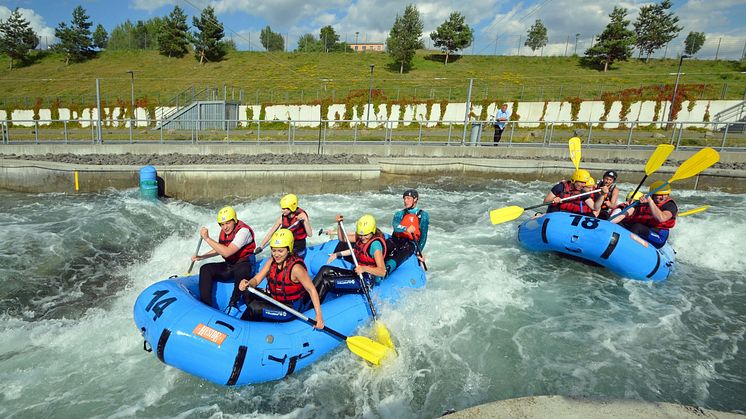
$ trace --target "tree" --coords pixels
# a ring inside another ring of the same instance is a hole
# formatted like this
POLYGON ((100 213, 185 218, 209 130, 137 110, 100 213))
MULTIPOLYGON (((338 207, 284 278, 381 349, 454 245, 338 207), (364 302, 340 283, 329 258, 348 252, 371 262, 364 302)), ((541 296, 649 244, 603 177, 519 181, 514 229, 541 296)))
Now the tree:
POLYGON ((682 28, 676 25, 680 19, 671 12, 666 11, 672 7, 671 0, 664 0, 659 4, 654 4, 641 7, 638 17, 634 24, 634 29, 636 36, 636 46, 640 49, 640 54, 646 53, 646 63, 654 51, 664 46, 678 35, 682 28))
POLYGON ((93 45, 94 47, 102 50, 106 48, 108 43, 108 34, 104 27, 100 24, 98 24, 93 34, 93 45))
POLYGON ((386 47, 389 54, 400 66, 400 75, 406 67, 407 69, 411 67, 411 63, 417 49, 423 48, 421 40, 423 25, 419 12, 415 5, 411 4, 406 6, 403 16, 397 15, 394 23, 386 41, 386 47))
POLYGON ((532 25, 527 34, 527 37, 524 45, 529 47, 533 51, 534 51, 547 45, 548 40, 547 29, 540 19, 536 19, 535 23, 532 25))
POLYGON ((323 46, 321 42, 315 38, 313 34, 308 33, 303 35, 299 38, 297 47, 297 51, 302 52, 319 52, 323 51, 323 46))
POLYGON ((333 51, 335 46, 339 43, 339 35, 335 31, 332 26, 328 25, 321 28, 320 31, 319 39, 321 42, 325 52, 333 51))
POLYGON ((614 6, 614 9, 610 15, 610 21, 602 33, 598 38, 598 42, 586 51, 584 55, 597 62, 604 62, 604 72, 606 72, 609 65, 615 61, 626 61, 632 56, 635 39, 635 35, 633 31, 628 28, 630 21, 625 19, 627 14, 627 9, 614 6))
POLYGON ((284 40, 281 34, 273 32, 268 24, 260 33, 260 41, 262 45, 266 51, 284 51, 284 40))
POLYGON ((198 59, 200 64, 204 64, 207 61, 216 62, 222 60, 226 53, 224 44, 222 40, 224 37, 224 31, 222 23, 217 20, 214 9, 211 5, 203 9, 199 18, 193 17, 193 25, 198 31, 191 33, 191 40, 194 50, 196 59, 198 59))
POLYGON ((72 18, 69 28, 64 22, 60 22, 58 26, 55 30, 55 35, 60 41, 57 48, 65 54, 65 64, 68 65, 70 61, 82 61, 92 56, 93 52, 92 46, 93 42, 91 35, 90 28, 92 25, 85 11, 81 6, 77 6, 73 11, 72 18))
POLYGON ((458 12, 452 12, 447 20, 436 29, 437 30, 429 35, 433 41, 435 46, 440 48, 446 55, 445 64, 447 64, 450 53, 467 48, 473 40, 473 32, 469 25, 465 23, 465 17, 458 12))
POLYGON ((13 69, 13 60, 25 61, 28 57, 29 51, 34 49, 38 44, 38 38, 35 32, 31 29, 30 24, 21 14, 17 7, 4 22, 0 22, 0 51, 9 57, 9 70, 13 69))
POLYGON ((158 36, 159 50, 160 54, 170 57, 182 58, 188 53, 189 35, 189 28, 186 20, 187 18, 182 9, 176 5, 170 14, 164 20, 164 24, 161 31, 158 36))
POLYGON ((706 39, 704 32, 698 32, 690 31, 685 41, 685 54, 692 56, 698 52, 702 47, 706 39))

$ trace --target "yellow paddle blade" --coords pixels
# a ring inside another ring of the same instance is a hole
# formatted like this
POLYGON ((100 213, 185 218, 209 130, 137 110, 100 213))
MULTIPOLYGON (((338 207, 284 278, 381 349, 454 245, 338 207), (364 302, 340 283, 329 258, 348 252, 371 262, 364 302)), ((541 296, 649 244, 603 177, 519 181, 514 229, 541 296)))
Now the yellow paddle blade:
POLYGON ((380 365, 382 360, 391 354, 393 351, 385 346, 366 337, 360 336, 350 336, 345 340, 350 351, 371 363, 375 365, 380 365))
POLYGON ((695 214, 702 212, 706 210, 711 206, 709 205, 705 205, 700 207, 699 207, 683 212, 677 214, 677 217, 682 217, 695 214))
POLYGON ((581 139, 578 137, 573 137, 569 139, 568 145, 570 153, 570 157, 577 171, 578 170, 581 157, 581 139))
POLYGON ((666 144, 658 145, 654 152, 649 159, 645 167, 645 171, 646 175, 650 175, 659 169, 667 159, 670 154, 672 153, 675 148, 673 145, 666 144))
POLYGON ((493 224, 499 224, 516 219, 524 212, 523 208, 516 206, 511 206, 503 208, 497 209, 490 211, 490 219, 493 224))
POLYGON ((719 153, 712 148, 706 147, 697 152, 691 157, 681 164, 681 166, 677 169, 672 178, 668 180, 669 183, 694 176, 700 173, 717 162, 719 161, 719 153))
POLYGON ((389 331, 381 322, 377 321, 374 324, 374 328, 377 341, 387 347, 391 349, 395 349, 394 344, 392 340, 389 331))

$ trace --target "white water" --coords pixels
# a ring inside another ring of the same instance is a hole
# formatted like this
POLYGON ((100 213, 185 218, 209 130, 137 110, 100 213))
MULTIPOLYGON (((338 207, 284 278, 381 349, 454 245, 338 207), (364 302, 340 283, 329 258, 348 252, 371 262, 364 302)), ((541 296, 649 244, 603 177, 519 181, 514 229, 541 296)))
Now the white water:
MULTIPOLYGON (((744 231, 746 196, 710 192, 674 191, 681 210, 711 203, 709 211, 680 219, 671 237, 677 254, 677 269, 667 282, 657 285, 624 280, 604 271, 546 254, 529 254, 519 247, 515 237, 518 221, 495 226, 489 223, 488 210, 512 204, 526 206, 539 203, 551 184, 446 178, 418 186, 422 206, 430 212, 431 226, 427 249, 429 283, 424 290, 412 292, 398 307, 382 306, 377 311, 397 341, 399 357, 381 368, 370 368, 343 347, 314 365, 278 382, 239 388, 216 387, 165 365, 142 349, 142 341, 132 319, 132 305, 139 292, 150 283, 174 274, 183 274, 196 245, 198 225, 207 225, 215 236, 215 211, 224 204, 234 204, 240 217, 255 227, 260 240, 279 214, 278 196, 235 202, 214 202, 204 206, 174 201, 156 205, 139 199, 137 191, 84 195, 0 193, 0 383, 0 417, 124 417, 236 415, 298 417, 436 417, 444 411, 512 397, 549 394, 596 396, 682 403, 720 410, 746 410, 746 304, 744 231)), ((301 205, 310 213, 314 230, 332 225, 334 213, 341 212, 351 220, 369 211, 388 232, 392 214, 401 204, 402 185, 378 192, 353 195, 300 195, 301 205)))

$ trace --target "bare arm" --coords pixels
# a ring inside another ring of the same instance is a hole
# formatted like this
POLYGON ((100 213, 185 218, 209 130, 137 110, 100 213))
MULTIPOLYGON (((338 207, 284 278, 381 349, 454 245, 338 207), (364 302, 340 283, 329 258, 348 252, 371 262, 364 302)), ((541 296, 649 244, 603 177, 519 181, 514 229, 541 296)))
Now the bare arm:
POLYGON ((316 323, 315 328, 320 329, 324 328, 324 322, 322 314, 320 298, 315 287, 306 270, 300 264, 296 264, 293 268, 291 274, 291 281, 300 283, 308 293, 311 299, 316 315, 316 323))
POLYGON ((247 278, 242 279, 239 283, 239 290, 244 291, 250 286, 256 288, 261 281, 265 278, 269 271, 271 263, 271 261, 267 261, 263 266, 251 279, 245 279, 247 278))
MULTIPOLYGON (((200 230, 200 234, 203 239, 213 250, 217 254, 225 258, 229 257, 238 251, 239 249, 236 245, 232 244, 227 245, 223 245, 209 237, 208 229, 204 227, 200 230)), ((210 257, 215 255, 207 256, 206 253, 203 257, 210 257)))

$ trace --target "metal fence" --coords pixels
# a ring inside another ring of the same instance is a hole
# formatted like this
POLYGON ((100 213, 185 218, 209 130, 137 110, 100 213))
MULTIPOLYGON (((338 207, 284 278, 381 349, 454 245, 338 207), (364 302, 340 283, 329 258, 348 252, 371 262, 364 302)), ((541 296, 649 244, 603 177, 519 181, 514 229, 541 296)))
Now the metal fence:
MULTIPOLYGON (((468 146, 493 146, 493 124, 486 121, 444 121, 438 122, 407 120, 380 121, 376 120, 286 120, 193 120, 189 129, 156 129, 160 121, 147 119, 104 121, 99 129, 95 120, 0 120, 0 135, 3 144, 160 143, 178 144, 217 143, 253 145, 278 143, 293 144, 390 144, 468 146), (223 129, 200 129, 206 122, 221 124, 223 129)), ((668 142, 678 148, 711 146, 721 150, 746 151, 746 122, 583 121, 553 121, 529 121, 509 122, 502 135, 500 146, 524 146, 547 147, 565 145, 568 138, 578 135, 588 147, 624 148, 647 147, 668 142)))

